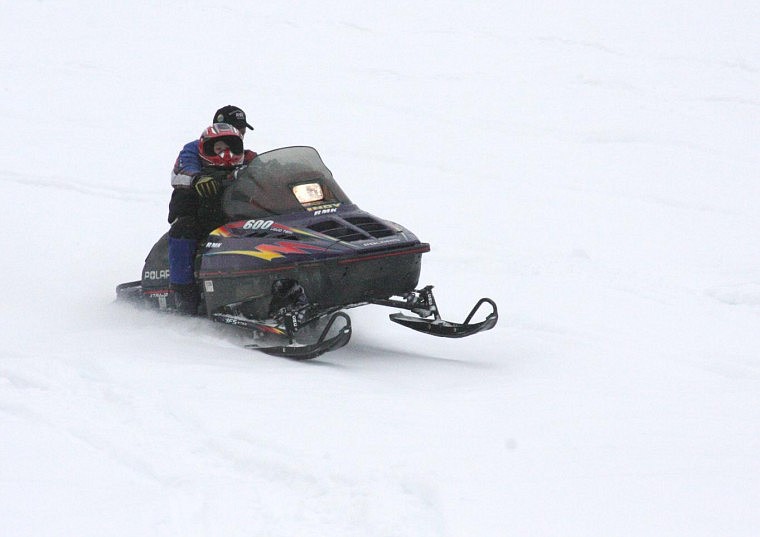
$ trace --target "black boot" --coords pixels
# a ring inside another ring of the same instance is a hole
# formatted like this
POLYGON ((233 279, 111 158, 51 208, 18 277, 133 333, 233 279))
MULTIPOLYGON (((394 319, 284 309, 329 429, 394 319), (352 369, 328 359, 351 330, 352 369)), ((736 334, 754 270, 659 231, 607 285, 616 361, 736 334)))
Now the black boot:
POLYGON ((175 311, 180 314, 185 315, 198 315, 199 295, 198 288, 194 282, 189 284, 171 284, 170 289, 173 300, 175 311))
POLYGON ((272 298, 269 309, 269 315, 273 317, 284 314, 287 311, 293 311, 302 307, 308 304, 308 299, 304 289, 296 280, 288 279, 281 279, 274 282, 272 288, 272 298))

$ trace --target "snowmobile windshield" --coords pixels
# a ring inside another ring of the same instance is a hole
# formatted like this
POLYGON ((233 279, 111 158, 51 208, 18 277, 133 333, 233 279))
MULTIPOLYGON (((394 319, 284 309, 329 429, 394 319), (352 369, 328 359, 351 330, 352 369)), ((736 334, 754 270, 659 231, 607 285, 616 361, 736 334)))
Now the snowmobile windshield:
POLYGON ((338 185, 314 148, 302 146, 277 149, 261 154, 254 158, 249 165, 239 171, 236 179, 224 192, 222 199, 222 206, 225 213, 230 220, 242 220, 301 212, 310 212, 352 203, 338 185))

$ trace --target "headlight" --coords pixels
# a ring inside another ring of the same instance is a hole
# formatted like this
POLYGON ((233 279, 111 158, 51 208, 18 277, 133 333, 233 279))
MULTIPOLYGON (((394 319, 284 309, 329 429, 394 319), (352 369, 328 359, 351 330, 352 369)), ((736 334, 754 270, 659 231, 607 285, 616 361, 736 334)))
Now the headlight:
POLYGON ((301 204, 306 204, 324 200, 324 196, 322 188, 319 183, 307 183, 294 186, 292 188, 293 193, 301 204))

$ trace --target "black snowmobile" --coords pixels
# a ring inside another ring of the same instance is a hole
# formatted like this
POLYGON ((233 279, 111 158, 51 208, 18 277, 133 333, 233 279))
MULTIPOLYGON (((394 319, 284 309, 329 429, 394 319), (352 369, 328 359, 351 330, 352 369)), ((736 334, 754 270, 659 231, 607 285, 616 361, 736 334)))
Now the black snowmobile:
MULTIPOLYGON (((465 337, 494 327, 499 319, 495 302, 487 297, 479 300, 461 324, 442 320, 430 285, 417 290, 422 255, 431 249, 406 228, 362 211, 345 195, 314 148, 298 146, 274 150, 258 155, 248 166, 241 168, 222 194, 222 206, 229 223, 212 231, 205 242, 199 245, 195 268, 201 299, 199 314, 221 323, 249 330, 254 339, 251 348, 296 359, 309 359, 345 345, 351 337, 351 320, 343 309, 370 304, 393 307, 415 314, 391 313, 390 320, 423 333, 452 338, 465 337), (483 305, 488 311, 477 316, 483 320, 472 322, 483 305)), ((117 298, 164 310, 173 310, 169 287, 168 235, 164 234, 152 248, 145 261, 141 280, 118 285, 117 298)))

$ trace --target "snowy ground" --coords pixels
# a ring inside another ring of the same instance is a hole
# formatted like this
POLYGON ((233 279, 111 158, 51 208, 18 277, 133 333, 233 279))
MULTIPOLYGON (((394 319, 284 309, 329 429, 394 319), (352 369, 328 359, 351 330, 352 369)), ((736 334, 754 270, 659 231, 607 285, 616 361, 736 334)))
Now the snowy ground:
POLYGON ((760 202, 758 140, 760 114, 760 9, 757 3, 614 2, 479 2, 261 3, 222 8, 200 1, 150 2, 4 2, 0 24, 0 139, 4 289, 0 325, 0 532, 4 536, 580 536, 756 536, 760 530, 760 202), (256 129, 245 142, 258 152, 286 145, 314 145, 352 200, 371 212, 405 224, 434 247, 424 260, 422 282, 434 284, 445 316, 460 319, 479 296, 491 296, 500 306, 501 322, 493 331, 465 340, 432 340, 387 322, 387 310, 353 309, 354 336, 349 346, 310 363, 295 363, 243 350, 234 338, 201 321, 169 318, 113 304, 115 284, 138 278, 147 249, 165 229, 169 169, 180 146, 200 133, 217 107, 230 103, 244 107, 256 129))

